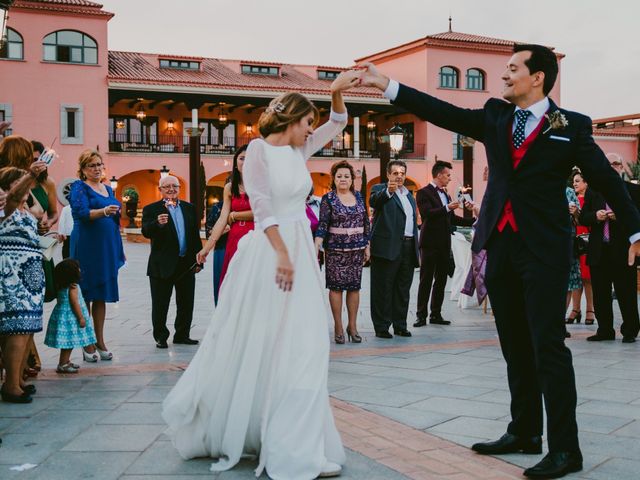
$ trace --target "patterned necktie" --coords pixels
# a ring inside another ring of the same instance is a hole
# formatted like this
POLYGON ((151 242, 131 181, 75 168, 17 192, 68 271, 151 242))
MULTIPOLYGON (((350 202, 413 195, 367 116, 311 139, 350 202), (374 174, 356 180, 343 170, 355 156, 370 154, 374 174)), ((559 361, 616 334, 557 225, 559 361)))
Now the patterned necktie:
MULTIPOLYGON (((604 221, 603 228, 603 240, 606 244, 610 241, 610 223, 608 218, 604 221)), ((605 203, 605 209, 609 209, 610 208, 607 203, 606 205, 605 203)))
POLYGON ((531 114, 531 112, 527 110, 517 110, 515 113, 516 121, 516 125, 515 129, 513 133, 513 146, 517 149, 524 143, 525 139, 525 126, 528 118, 531 114))

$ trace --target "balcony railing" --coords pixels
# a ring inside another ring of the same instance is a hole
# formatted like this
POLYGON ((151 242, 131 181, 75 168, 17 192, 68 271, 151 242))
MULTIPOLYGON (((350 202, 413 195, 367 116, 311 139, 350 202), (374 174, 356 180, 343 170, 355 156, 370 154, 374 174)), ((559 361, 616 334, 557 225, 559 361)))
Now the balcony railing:
MULTIPOLYGON (((151 153, 166 154, 189 153, 189 137, 173 135, 150 135, 109 133, 109 152, 151 153)), ((213 143, 209 140, 201 139, 200 154, 223 155, 233 155, 238 147, 249 142, 252 138, 244 137, 224 137, 221 143, 213 143)), ((354 158, 354 148, 333 148, 325 147, 315 152, 314 157, 333 158, 354 158)), ((399 159, 425 159, 425 144, 414 144, 413 149, 406 149, 399 152, 399 159)), ((358 157, 363 159, 372 158, 379 158, 378 150, 371 150, 361 149, 358 157)))

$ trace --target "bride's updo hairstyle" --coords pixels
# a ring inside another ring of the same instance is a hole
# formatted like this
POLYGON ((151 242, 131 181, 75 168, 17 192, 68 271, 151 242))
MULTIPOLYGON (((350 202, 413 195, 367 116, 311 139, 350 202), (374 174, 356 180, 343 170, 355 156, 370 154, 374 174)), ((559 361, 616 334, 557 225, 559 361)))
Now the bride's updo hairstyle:
POLYGON ((299 93, 291 92, 282 95, 272 100, 266 110, 261 115, 258 123, 260 134, 264 137, 274 133, 279 133, 285 131, 289 125, 297 122, 310 113, 314 114, 314 127, 319 119, 319 112, 312 102, 299 93))

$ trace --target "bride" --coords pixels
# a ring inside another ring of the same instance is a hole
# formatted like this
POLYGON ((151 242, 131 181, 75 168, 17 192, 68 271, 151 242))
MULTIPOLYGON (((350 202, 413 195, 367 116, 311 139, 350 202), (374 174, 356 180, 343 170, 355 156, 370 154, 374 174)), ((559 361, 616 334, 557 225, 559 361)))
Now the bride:
MULTIPOLYGON (((305 200, 312 185, 305 161, 343 130, 347 122, 347 113, 341 92, 359 84, 359 72, 347 71, 339 75, 331 85, 332 109, 329 121, 314 131, 319 115, 315 106, 302 94, 288 93, 274 99, 258 121, 262 138, 252 140, 247 150, 243 177, 256 222, 256 228, 241 240, 221 289, 219 303, 200 347, 188 368, 164 401, 162 414, 169 427, 167 432, 182 458, 210 456, 217 459, 211 466, 212 471, 228 470, 237 464, 242 455, 258 455, 257 477, 265 470, 273 480, 301 480, 339 475, 346 456, 331 413, 327 387, 329 352, 328 321, 330 315, 323 298, 323 288, 305 208, 305 200)), ((201 262, 207 258, 204 254, 197 259, 201 262)))

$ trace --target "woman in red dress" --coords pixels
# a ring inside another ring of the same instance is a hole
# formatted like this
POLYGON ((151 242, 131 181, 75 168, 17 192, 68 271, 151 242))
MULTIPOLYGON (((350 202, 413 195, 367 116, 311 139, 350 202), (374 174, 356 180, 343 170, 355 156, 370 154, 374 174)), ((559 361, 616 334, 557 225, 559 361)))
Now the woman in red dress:
MULTIPOLYGON (((583 284, 583 288, 574 290, 572 294, 572 299, 573 309, 566 321, 569 325, 575 321, 579 323, 581 318, 581 302, 582 292, 584 289, 586 300, 586 309, 585 324, 591 325, 595 322, 595 317, 593 307, 593 297, 590 273, 589 267, 586 263, 586 255, 581 255, 579 259, 580 261, 580 267, 583 284)), ((573 186, 578 198, 580 209, 582 209, 584 202, 584 197, 588 186, 581 173, 578 172, 573 175, 573 186)), ((576 235, 587 234, 591 231, 588 226, 576 225, 576 235)))
POLYGON ((223 206, 220 216, 213 228, 209 239, 197 256, 198 263, 204 263, 207 256, 223 233, 226 225, 230 225, 220 279, 221 287, 230 262, 237 249, 239 241, 245 234, 254 229, 253 215, 248 197, 244 189, 242 179, 242 172, 247 144, 237 150, 234 156, 231 182, 225 185, 223 195, 224 199, 223 206))

